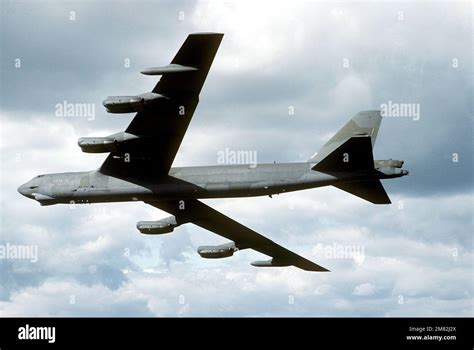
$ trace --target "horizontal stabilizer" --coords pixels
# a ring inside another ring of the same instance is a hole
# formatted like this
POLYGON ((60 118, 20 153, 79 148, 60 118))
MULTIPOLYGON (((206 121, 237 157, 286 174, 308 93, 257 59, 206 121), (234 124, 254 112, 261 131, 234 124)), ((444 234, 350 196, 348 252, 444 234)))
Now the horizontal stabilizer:
POLYGON ((334 186, 344 191, 359 197, 368 201, 375 204, 392 204, 383 186, 379 180, 369 180, 367 181, 354 182, 344 183, 338 184, 334 186))

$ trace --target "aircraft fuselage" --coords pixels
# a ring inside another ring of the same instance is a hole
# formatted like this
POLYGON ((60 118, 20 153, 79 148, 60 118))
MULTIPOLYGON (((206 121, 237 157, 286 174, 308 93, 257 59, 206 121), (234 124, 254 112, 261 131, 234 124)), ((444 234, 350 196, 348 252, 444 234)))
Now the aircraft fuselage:
MULTIPOLYGON (((74 172, 39 175, 17 189, 20 193, 30 198, 35 199, 42 205, 49 205, 61 203, 74 204, 128 201, 154 201, 176 199, 183 199, 244 197, 270 195, 330 185, 340 182, 356 181, 360 179, 367 179, 368 173, 358 173, 328 174, 311 170, 312 163, 303 163, 282 163, 251 165, 226 165, 171 168, 168 176, 160 179, 134 181, 134 179, 121 179, 104 174, 97 170, 82 172, 74 172)), ((402 173, 387 174, 378 172, 371 174, 376 178, 386 178, 402 176, 402 173)))

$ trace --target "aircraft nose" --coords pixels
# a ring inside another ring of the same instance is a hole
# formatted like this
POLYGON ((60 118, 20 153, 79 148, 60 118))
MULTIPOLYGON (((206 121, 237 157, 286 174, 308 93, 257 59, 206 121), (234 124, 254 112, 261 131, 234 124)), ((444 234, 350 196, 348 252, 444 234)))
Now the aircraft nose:
POLYGON ((32 198, 32 194, 33 190, 34 187, 31 187, 29 183, 25 183, 17 188, 17 191, 22 195, 29 198, 32 198))
POLYGON ((26 188, 27 188, 26 184, 24 184, 20 186, 17 189, 17 190, 21 195, 26 196, 26 188))

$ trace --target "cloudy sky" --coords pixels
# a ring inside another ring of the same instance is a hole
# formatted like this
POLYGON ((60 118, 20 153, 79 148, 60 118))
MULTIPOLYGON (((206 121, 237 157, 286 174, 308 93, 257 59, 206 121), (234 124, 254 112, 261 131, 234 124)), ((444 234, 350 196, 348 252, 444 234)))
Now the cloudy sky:
POLYGON ((474 316, 473 187, 472 3, 422 3, 250 1, 215 1, 149 1, 1 2, 1 245, 38 247, 38 260, 1 259, 0 314, 4 316, 463 316, 474 316), (247 249, 225 260, 202 260, 196 252, 198 245, 224 243, 225 239, 190 224, 162 236, 141 236, 135 227, 137 221, 158 219, 168 215, 142 203, 125 203, 44 207, 18 194, 16 188, 37 174, 97 169, 106 155, 83 154, 76 144, 79 136, 103 136, 125 129, 133 115, 109 115, 100 103, 108 95, 131 95, 150 91, 157 78, 138 74, 142 68, 167 64, 189 32, 216 31, 226 34, 200 97, 201 101, 173 165, 216 165, 219 150, 256 150, 259 162, 304 162, 357 111, 380 108, 383 103, 410 103, 420 107, 420 117, 384 118, 374 152, 377 159, 403 159, 410 176, 383 182, 394 204, 386 206, 374 205, 334 188, 322 188, 272 197, 206 200, 208 204, 283 245, 330 269, 331 273, 309 273, 295 268, 257 269, 248 263, 263 256, 247 249), (95 117, 55 117, 55 106, 64 102, 95 104, 95 117), (363 254, 337 254, 342 249, 352 249, 363 254))

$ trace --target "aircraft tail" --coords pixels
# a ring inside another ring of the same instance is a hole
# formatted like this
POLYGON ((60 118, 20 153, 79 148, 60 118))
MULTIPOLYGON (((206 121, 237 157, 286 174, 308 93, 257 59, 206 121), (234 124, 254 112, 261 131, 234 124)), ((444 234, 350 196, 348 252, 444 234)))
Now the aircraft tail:
POLYGON ((382 118, 380 111, 376 110, 364 111, 358 113, 351 119, 309 160, 312 163, 317 163, 323 159, 349 139, 349 138, 359 136, 370 136, 372 148, 374 146, 382 118))
POLYGON ((312 170, 329 173, 340 172, 370 171, 374 169, 374 162, 372 150, 371 137, 369 136, 353 136, 346 140, 339 146, 333 150, 313 166, 312 170))
MULTIPOLYGON (((311 169, 320 172, 338 174, 346 172, 356 173, 357 172, 363 172, 370 173, 374 171, 374 161, 372 149, 381 123, 381 118, 380 111, 365 111, 360 112, 341 128, 323 147, 318 153, 308 161, 312 163, 317 163, 311 169)), ((342 182, 333 186, 376 204, 390 204, 391 202, 382 185, 378 179, 373 179, 369 180, 352 182, 342 182)))

